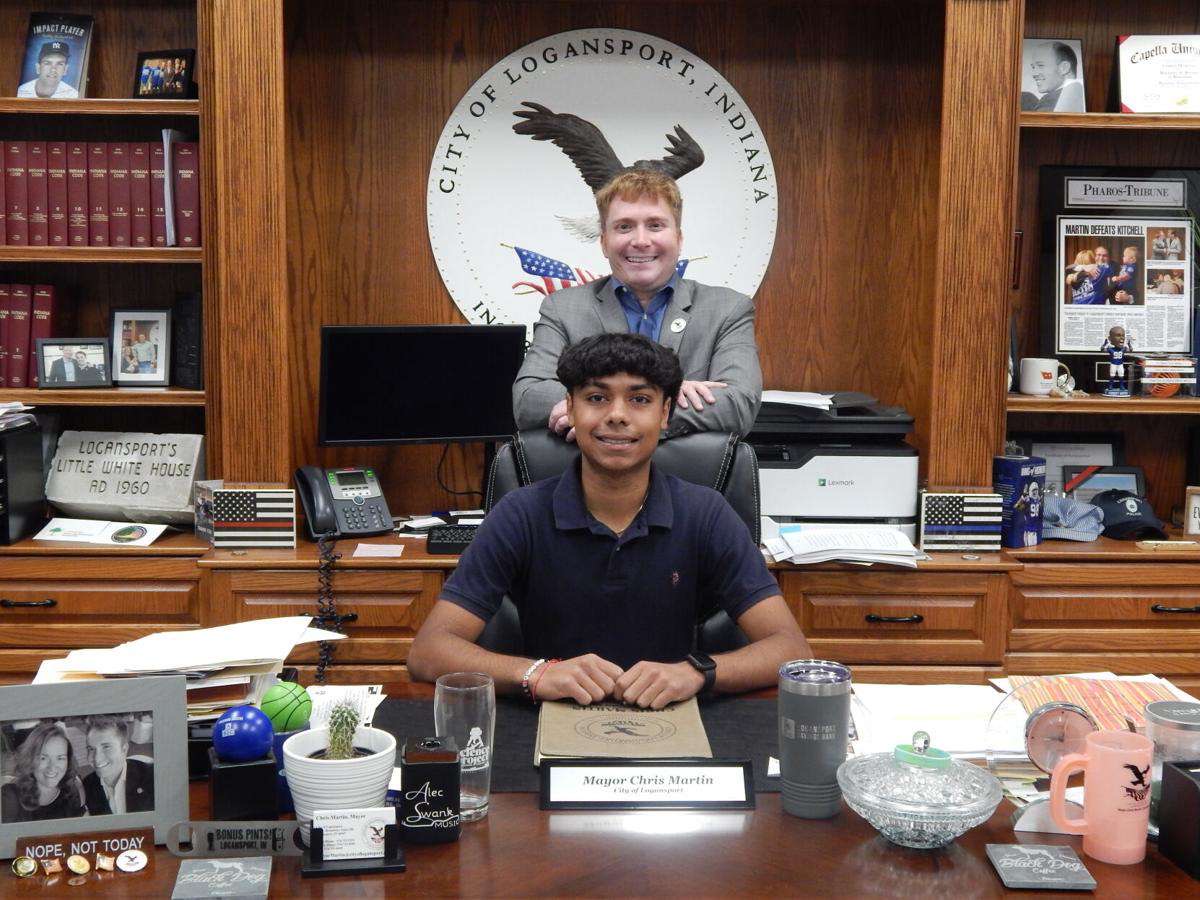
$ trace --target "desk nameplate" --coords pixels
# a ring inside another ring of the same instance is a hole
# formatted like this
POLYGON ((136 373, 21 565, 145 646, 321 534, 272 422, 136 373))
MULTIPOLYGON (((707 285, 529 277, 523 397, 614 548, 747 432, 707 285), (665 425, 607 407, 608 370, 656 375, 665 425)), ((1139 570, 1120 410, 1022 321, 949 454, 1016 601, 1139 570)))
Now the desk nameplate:
POLYGON ((589 758, 585 759, 543 759, 540 768, 540 808, 544 810, 580 809, 634 810, 691 809, 753 809, 755 805, 752 764, 746 759, 635 759, 589 758))

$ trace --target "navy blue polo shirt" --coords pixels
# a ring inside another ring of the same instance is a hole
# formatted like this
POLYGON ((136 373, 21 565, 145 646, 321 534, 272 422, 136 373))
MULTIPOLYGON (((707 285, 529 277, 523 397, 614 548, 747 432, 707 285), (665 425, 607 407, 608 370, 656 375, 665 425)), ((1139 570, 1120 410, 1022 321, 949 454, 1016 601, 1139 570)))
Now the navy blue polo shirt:
POLYGON ((490 512, 439 596, 487 622, 499 608, 506 593, 518 608, 527 656, 566 659, 592 651, 626 669, 640 660, 678 662, 692 650, 696 621, 719 606, 735 620, 758 601, 780 592, 744 523, 718 492, 659 472, 652 465, 647 502, 620 538, 590 514, 585 506, 578 461, 567 473, 509 493, 490 512))

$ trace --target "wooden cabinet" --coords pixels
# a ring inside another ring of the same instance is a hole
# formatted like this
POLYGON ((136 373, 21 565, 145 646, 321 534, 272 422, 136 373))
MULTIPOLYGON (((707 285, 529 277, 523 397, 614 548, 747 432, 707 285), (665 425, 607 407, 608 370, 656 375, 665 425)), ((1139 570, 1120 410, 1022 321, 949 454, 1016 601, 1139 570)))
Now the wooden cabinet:
POLYGON ((854 664, 891 664, 903 666, 936 666, 944 664, 998 665, 1003 658, 1005 581, 1002 573, 852 572, 814 572, 790 571, 780 573, 780 588, 817 656, 854 664))
POLYGON ((74 557, 36 556, 32 557, 0 556, 0 682, 28 682, 43 658, 62 656, 71 648, 112 646, 155 632, 196 628, 212 625, 204 601, 200 574, 194 558, 148 558, 74 557))
MULTIPOLYGON (((334 644, 334 658, 329 680, 338 682, 391 681, 408 679, 405 664, 415 633, 434 604, 443 579, 439 570, 348 570, 337 569, 333 580, 338 612, 351 617, 343 628, 348 637, 334 644)), ((219 571, 212 572, 212 602, 222 621, 234 622, 260 618, 318 614, 316 572, 266 569, 219 571)), ((306 677, 314 674, 318 656, 317 645, 303 645, 287 662, 301 667, 306 677)))
POLYGON ((1012 673, 1041 673, 1055 671, 1110 670, 1119 673, 1200 674, 1200 563, 1160 564, 1099 563, 1091 564, 1029 564, 1012 575, 1009 602, 1010 629, 1005 666, 1012 673))

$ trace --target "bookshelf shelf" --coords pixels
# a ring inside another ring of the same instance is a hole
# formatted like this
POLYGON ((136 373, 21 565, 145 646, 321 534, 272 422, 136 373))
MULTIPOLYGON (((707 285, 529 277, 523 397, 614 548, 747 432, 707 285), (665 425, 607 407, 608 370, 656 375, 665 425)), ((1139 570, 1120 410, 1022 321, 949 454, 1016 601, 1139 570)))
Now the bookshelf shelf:
POLYGON ((1162 415, 1200 415, 1200 398, 1167 398, 1145 397, 1115 398, 1093 395, 1085 397, 1068 399, 1009 394, 1007 400, 1007 412, 1012 413, 1042 413, 1096 415, 1127 414, 1162 415))
POLYGON ((1039 112, 1022 112, 1018 118, 1021 129, 1045 128, 1160 130, 1174 130, 1179 131, 1200 130, 1200 115, 1186 114, 1067 113, 1039 112))
POLYGON ((144 249, 128 248, 83 247, 71 248, 46 247, 0 247, 0 262, 123 263, 202 263, 203 254, 202 249, 178 248, 148 248, 144 249))
POLYGON ((145 407, 204 407, 206 400, 205 390, 165 389, 109 388, 97 388, 61 389, 0 389, 0 403, 17 401, 33 406, 145 407))
POLYGON ((0 114, 128 116, 200 116, 200 101, 194 100, 83 99, 77 100, 41 100, 10 98, 0 98, 0 114))

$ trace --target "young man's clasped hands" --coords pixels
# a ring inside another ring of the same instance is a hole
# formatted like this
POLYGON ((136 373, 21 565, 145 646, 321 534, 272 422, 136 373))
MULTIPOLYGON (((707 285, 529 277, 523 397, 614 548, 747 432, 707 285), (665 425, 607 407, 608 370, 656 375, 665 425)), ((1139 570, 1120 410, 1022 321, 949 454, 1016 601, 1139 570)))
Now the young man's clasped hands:
POLYGON ((535 698, 539 700, 573 700, 583 705, 608 699, 644 708, 661 709, 672 703, 688 699, 700 692, 704 685, 704 676, 688 662, 670 663, 639 661, 626 670, 592 653, 565 660, 544 662, 531 674, 530 682, 535 685, 535 698))

